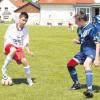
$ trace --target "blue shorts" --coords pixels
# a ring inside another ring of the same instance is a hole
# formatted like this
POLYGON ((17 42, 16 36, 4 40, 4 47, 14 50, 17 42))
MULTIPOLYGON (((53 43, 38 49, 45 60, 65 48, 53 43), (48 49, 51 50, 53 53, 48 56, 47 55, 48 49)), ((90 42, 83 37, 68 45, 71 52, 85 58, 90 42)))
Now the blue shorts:
POLYGON ((82 51, 81 51, 74 56, 74 58, 75 58, 81 63, 79 64, 83 64, 87 57, 89 57, 94 60, 95 59, 96 51, 95 49, 90 49, 82 51))

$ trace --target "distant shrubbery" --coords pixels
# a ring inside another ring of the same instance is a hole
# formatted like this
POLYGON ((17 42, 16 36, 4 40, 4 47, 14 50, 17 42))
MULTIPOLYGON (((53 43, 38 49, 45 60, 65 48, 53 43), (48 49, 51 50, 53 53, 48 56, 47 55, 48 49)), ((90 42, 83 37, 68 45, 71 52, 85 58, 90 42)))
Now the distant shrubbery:
POLYGON ((32 2, 32 0, 26 0, 24 1, 32 2))

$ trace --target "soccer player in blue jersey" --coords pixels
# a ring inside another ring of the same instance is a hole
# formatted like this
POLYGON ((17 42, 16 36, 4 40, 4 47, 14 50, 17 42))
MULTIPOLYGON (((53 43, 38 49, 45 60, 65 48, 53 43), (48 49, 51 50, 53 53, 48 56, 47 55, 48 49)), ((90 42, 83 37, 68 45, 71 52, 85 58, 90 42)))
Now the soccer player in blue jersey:
POLYGON ((96 52, 97 35, 96 27, 91 23, 88 23, 88 17, 85 13, 80 11, 80 12, 75 15, 75 22, 78 26, 78 27, 77 31, 79 40, 77 41, 76 40, 76 44, 78 42, 79 43, 80 41, 81 46, 80 44, 80 49, 79 53, 76 54, 72 59, 68 61, 67 66, 69 72, 72 79, 74 83, 71 88, 71 89, 76 90, 76 89, 80 89, 81 87, 78 77, 75 67, 75 66, 79 64, 83 64, 85 71, 86 75, 86 79, 87 89, 84 93, 85 97, 90 98, 94 97, 93 96, 92 86, 93 76, 91 69, 91 65, 93 62, 95 58, 96 52))

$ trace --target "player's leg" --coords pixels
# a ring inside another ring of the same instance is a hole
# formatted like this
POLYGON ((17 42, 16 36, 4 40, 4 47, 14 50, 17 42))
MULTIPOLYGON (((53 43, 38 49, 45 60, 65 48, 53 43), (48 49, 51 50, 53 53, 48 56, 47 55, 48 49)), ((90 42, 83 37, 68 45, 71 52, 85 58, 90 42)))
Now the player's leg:
POLYGON ((70 88, 73 89, 75 90, 80 88, 80 84, 78 78, 75 66, 80 62, 75 58, 71 59, 67 64, 67 67, 70 74, 71 78, 72 79, 74 83, 72 87, 70 88))
POLYGON ((6 57, 6 58, 2 67, 2 74, 4 78, 7 78, 7 67, 12 60, 14 55, 16 51, 16 48, 15 47, 11 47, 10 50, 10 51, 6 57))
POLYGON ((28 62, 26 58, 22 58, 21 61, 24 67, 25 73, 27 80, 28 83, 31 87, 33 84, 30 72, 30 67, 28 62))
POLYGON ((86 76, 86 81, 87 87, 87 91, 84 92, 85 96, 88 97, 93 97, 92 89, 93 77, 92 79, 93 75, 91 69, 91 67, 90 69, 93 59, 89 57, 87 57, 84 63, 84 65, 86 76))
POLYGON ((30 67, 28 62, 25 56, 25 54, 22 48, 17 48, 17 50, 14 56, 14 61, 15 59, 18 64, 23 64, 26 76, 28 84, 31 86, 33 85, 33 84, 30 73, 30 67))
POLYGON ((83 64, 83 63, 85 59, 85 57, 83 53, 81 52, 80 52, 74 56, 74 58, 69 61, 67 65, 68 70, 72 79, 74 83, 72 87, 70 88, 76 90, 76 89, 80 89, 81 85, 80 87, 80 82, 79 82, 77 73, 75 67, 75 66, 79 64, 83 64))
POLYGON ((71 26, 71 29, 73 32, 74 28, 73 23, 71 26))
POLYGON ((68 23, 68 31, 70 31, 70 23, 68 23))

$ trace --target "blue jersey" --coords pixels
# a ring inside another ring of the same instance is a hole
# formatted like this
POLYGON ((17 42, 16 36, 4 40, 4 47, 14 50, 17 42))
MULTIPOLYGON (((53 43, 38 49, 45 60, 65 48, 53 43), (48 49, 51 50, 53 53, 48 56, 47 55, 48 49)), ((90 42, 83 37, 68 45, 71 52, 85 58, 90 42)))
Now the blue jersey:
POLYGON ((97 31, 95 25, 91 24, 93 23, 89 23, 84 27, 78 28, 77 32, 80 40, 81 46, 81 51, 83 51, 88 48, 96 49, 96 45, 95 42, 97 42, 97 31))
POLYGON ((86 58, 89 57, 93 60, 95 59, 96 51, 96 42, 98 42, 97 37, 98 37, 97 34, 97 29, 94 24, 90 23, 88 24, 84 27, 78 28, 78 30, 77 30, 81 45, 80 52, 75 55, 74 58, 75 58, 81 63, 79 64, 83 64, 86 58))

